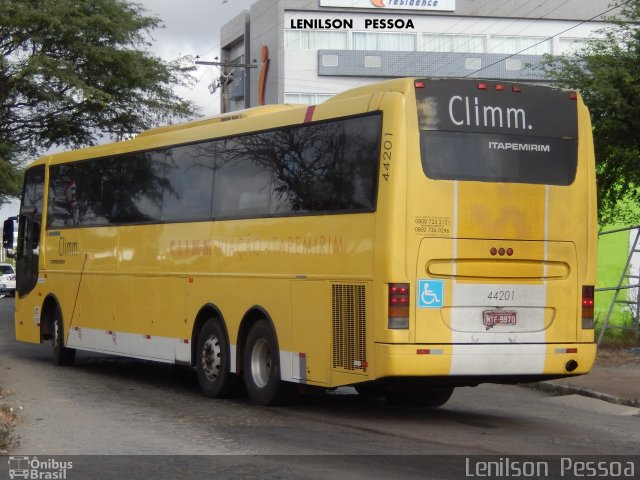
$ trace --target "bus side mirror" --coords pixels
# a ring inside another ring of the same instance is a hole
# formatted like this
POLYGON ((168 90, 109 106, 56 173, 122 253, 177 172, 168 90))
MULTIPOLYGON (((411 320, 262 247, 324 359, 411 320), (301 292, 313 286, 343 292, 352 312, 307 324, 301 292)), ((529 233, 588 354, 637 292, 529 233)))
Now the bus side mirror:
POLYGON ((11 217, 4 221, 3 228, 3 247, 6 251, 6 255, 10 258, 14 258, 15 256, 14 249, 15 251, 14 234, 14 223, 17 219, 17 217, 11 217))

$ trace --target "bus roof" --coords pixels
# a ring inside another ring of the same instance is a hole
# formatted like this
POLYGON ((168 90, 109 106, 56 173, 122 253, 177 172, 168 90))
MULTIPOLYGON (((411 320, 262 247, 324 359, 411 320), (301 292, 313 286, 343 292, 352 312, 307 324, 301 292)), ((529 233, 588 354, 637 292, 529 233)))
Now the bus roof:
POLYGON ((395 92, 406 93, 413 90, 415 78, 411 77, 412 78, 399 78, 380 82, 376 82, 351 89, 347 90, 332 97, 323 103, 327 103, 365 95, 372 95, 376 93, 391 92, 395 92))
POLYGON ((137 138, 166 133, 183 129, 212 125, 223 122, 235 120, 243 118, 249 118, 267 114, 293 109, 300 105, 282 104, 277 105, 265 105, 227 113, 203 119, 171 125, 162 126, 150 129, 140 133, 135 137, 137 138))

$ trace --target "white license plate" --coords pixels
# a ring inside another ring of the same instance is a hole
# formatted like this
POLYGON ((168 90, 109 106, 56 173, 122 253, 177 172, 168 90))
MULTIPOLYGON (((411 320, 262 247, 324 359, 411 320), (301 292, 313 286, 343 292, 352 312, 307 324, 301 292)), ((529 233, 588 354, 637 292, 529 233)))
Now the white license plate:
POLYGON ((488 311, 483 311, 483 323, 487 330, 496 326, 502 326, 517 325, 517 312, 513 311, 495 310, 488 311))

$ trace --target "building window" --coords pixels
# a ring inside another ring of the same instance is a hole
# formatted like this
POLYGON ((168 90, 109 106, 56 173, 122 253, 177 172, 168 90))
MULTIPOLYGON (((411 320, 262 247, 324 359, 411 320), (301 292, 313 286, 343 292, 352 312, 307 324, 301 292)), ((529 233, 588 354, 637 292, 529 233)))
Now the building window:
POLYGON ((381 33, 359 32, 352 33, 353 50, 360 50, 387 51, 415 51, 415 34, 391 33, 381 33))
POLYGON ((321 56, 322 67, 323 66, 328 67, 337 67, 339 64, 338 55, 332 55, 326 54, 321 56))
POLYGON ((303 93, 284 93, 284 102, 287 103, 314 105, 322 103, 335 95, 336 94, 325 94, 303 93))
POLYGON ((541 55, 551 53, 551 40, 545 37, 506 36, 490 36, 488 53, 507 54, 514 54, 521 53, 527 55, 541 55))
MULTIPOLYGON (((245 78, 245 69, 241 67, 234 69, 232 73, 233 77, 233 81, 230 85, 229 92, 229 96, 230 100, 239 101, 244 100, 245 78)), ((230 61, 230 63, 236 65, 240 65, 244 64, 245 60, 244 54, 230 61)))
POLYGON ((429 33, 422 36, 422 50, 432 52, 451 52, 474 53, 486 53, 486 37, 483 35, 467 35, 429 33))
POLYGON ((365 55, 364 60, 364 64, 365 68, 380 68, 382 65, 382 61, 380 56, 373 56, 365 55))
POLYGON ((523 66, 523 61, 517 58, 507 58, 505 63, 505 67, 507 71, 517 71, 522 70, 523 66))
POLYGON ((347 50, 347 33, 339 31, 324 31, 302 30, 285 30, 285 48, 292 49, 302 49, 311 50, 326 49, 347 50))
POLYGON ((482 68, 482 63, 481 58, 475 57, 468 57, 470 58, 465 58, 465 69, 470 70, 478 70, 482 68))
POLYGON ((581 50, 587 46, 588 39, 584 38, 559 38, 559 52, 556 52, 560 55, 570 55, 576 53, 581 50))

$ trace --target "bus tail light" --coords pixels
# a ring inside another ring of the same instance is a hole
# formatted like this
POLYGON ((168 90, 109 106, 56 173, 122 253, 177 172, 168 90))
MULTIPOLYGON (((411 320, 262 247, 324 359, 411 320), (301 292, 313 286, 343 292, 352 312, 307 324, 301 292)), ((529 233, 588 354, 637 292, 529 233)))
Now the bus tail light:
POLYGON ((388 285, 388 329, 409 329, 409 305, 410 291, 409 284, 403 283, 394 283, 388 285))
POLYGON ((594 329, 594 296, 595 286, 582 286, 582 329, 594 329))
POLYGON ((425 81, 420 80, 416 80, 414 83, 415 88, 425 88, 426 83, 425 82, 425 81))

